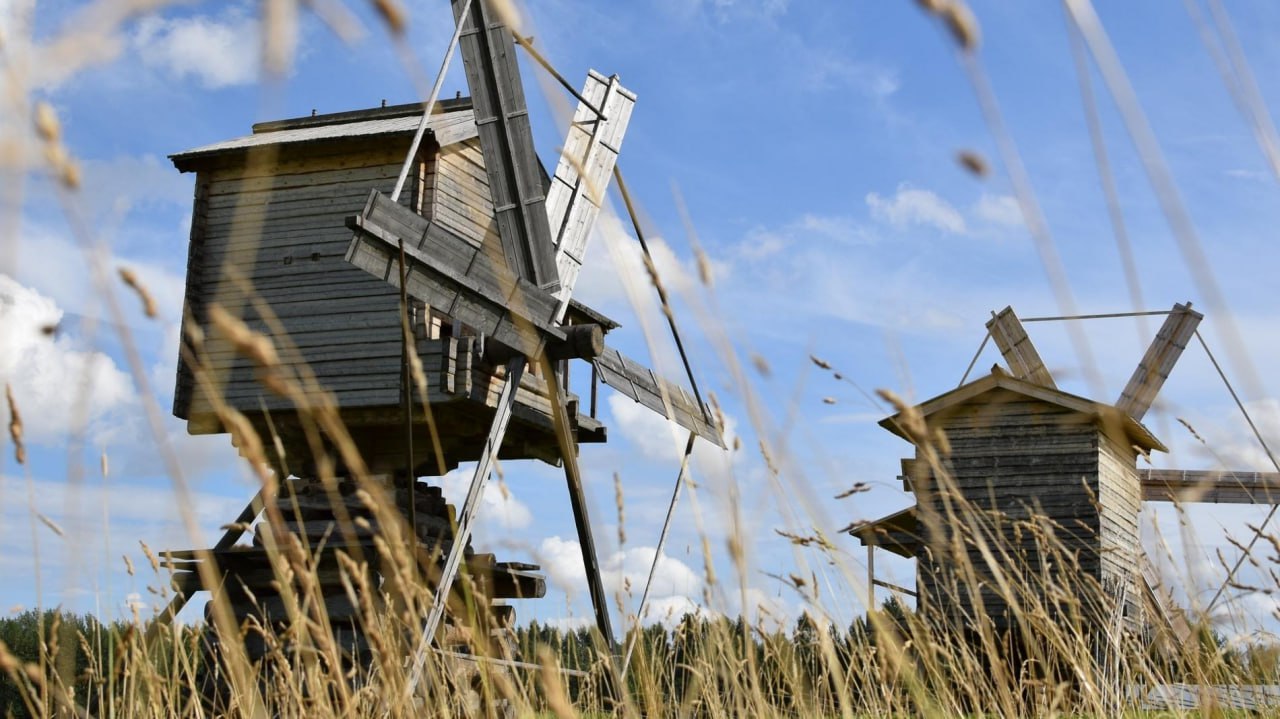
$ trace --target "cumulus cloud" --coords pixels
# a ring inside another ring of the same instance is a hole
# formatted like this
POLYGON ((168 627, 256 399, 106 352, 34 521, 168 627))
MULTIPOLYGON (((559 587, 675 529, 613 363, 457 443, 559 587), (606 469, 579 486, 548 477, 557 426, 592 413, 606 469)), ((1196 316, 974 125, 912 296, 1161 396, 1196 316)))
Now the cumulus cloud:
POLYGON ((915 188, 905 183, 900 185, 892 197, 886 198, 874 192, 867 194, 865 200, 874 218, 900 229, 916 226, 932 227, 948 234, 963 234, 967 231, 965 218, 955 207, 932 191, 915 188))
POLYGON ((4 275, 0 275, 0 381, 11 384, 25 422, 28 436, 35 443, 49 443, 65 436, 67 432, 85 428, 104 433, 109 432, 104 422, 111 413, 134 402, 134 386, 128 375, 119 369, 110 357, 100 352, 81 348, 71 337, 45 334, 47 328, 56 327, 64 314, 54 301, 4 275))
MULTIPOLYGON (((480 516, 484 517, 486 522, 493 522, 505 529, 521 529, 529 526, 532 522, 532 515, 528 507, 514 496, 507 485, 499 481, 494 477, 486 484, 481 501, 480 516)), ((456 505, 461 507, 469 488, 472 474, 469 469, 465 471, 453 470, 439 479, 446 496, 456 505)))
MULTIPOLYGON (((607 403, 616 428, 626 441, 638 449, 647 458, 672 464, 678 464, 688 436, 687 430, 646 407, 620 394, 608 395, 607 403)), ((696 441, 693 457, 694 469, 702 474, 722 479, 731 476, 731 454, 708 441, 696 441)), ((732 447, 736 436, 736 420, 731 416, 725 416, 724 437, 727 445, 732 447)))
MULTIPOLYGON (((697 611, 704 584, 702 577, 681 561, 664 554, 658 560, 644 620, 646 624, 677 621, 687 611, 697 611)), ((607 594, 629 597, 628 606, 638 602, 656 555, 656 548, 641 546, 624 549, 601 559, 602 578, 607 594)), ((587 593, 586 577, 579 541, 553 536, 542 541, 535 555, 547 574, 550 582, 572 598, 587 593)))
POLYGON ((258 80, 260 61, 260 34, 258 21, 233 10, 222 17, 198 16, 178 18, 146 17, 139 22, 130 39, 130 43, 145 65, 178 80, 194 79, 209 89, 249 84, 258 80))

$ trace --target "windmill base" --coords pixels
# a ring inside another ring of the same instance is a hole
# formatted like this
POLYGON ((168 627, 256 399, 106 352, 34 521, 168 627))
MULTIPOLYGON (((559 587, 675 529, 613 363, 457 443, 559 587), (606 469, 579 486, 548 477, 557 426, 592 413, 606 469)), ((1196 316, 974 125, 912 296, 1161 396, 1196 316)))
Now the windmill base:
MULTIPOLYGON (((327 484, 314 478, 285 481, 281 493, 264 508, 264 519, 256 525, 252 544, 220 549, 164 553, 164 561, 174 572, 174 585, 186 593, 200 590, 199 563, 209 561, 221 579, 204 611, 208 627, 198 689, 211 708, 224 707, 232 694, 224 663, 228 643, 235 641, 255 668, 254 676, 265 688, 286 665, 295 671, 306 665, 326 676, 340 675, 357 685, 375 667, 390 672, 405 665, 404 647, 415 647, 430 594, 417 589, 422 581, 434 593, 433 573, 450 546, 456 524, 454 507, 446 502, 439 487, 416 483, 411 513, 409 489, 338 479, 327 484), (225 607, 235 636, 226 636, 216 627, 228 628, 215 614, 225 607), (328 666, 336 657, 342 666, 328 666)), ((494 683, 510 682, 507 666, 470 657, 509 661, 516 659, 515 612, 504 600, 544 596, 545 580, 534 565, 515 562, 498 563, 492 554, 479 554, 466 546, 462 573, 452 587, 445 621, 436 633, 434 646, 446 652, 438 663, 455 700, 467 705, 482 701, 496 711, 505 703, 494 692, 494 683)))

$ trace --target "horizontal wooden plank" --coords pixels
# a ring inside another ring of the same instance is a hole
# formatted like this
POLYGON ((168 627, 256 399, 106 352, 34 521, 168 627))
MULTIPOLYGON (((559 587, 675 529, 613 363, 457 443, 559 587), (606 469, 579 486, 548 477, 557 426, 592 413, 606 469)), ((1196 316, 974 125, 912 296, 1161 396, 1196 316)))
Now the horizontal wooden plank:
POLYGON ((398 177, 401 160, 393 165, 375 164, 359 167, 331 167, 293 174, 281 173, 260 177, 219 177, 210 182, 210 200, 265 194, 277 195, 286 198, 296 193, 334 192, 343 193, 357 189, 367 192, 371 183, 382 182, 389 178, 393 181, 398 177))

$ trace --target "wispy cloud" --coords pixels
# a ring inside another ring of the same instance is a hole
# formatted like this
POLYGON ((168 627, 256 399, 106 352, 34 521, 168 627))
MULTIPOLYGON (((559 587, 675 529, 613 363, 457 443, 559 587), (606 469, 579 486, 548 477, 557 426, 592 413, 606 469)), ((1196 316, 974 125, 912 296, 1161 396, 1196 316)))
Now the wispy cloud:
POLYGON ((973 207, 973 216, 994 225, 1011 228, 1024 226, 1021 210, 1014 197, 1010 195, 996 195, 984 193, 973 207))
POLYGON ((947 234, 964 234, 967 230, 965 218, 953 205, 932 191, 913 187, 903 182, 891 197, 886 198, 875 192, 867 193, 865 200, 873 218, 889 224, 898 229, 904 229, 914 226, 932 227, 947 234))

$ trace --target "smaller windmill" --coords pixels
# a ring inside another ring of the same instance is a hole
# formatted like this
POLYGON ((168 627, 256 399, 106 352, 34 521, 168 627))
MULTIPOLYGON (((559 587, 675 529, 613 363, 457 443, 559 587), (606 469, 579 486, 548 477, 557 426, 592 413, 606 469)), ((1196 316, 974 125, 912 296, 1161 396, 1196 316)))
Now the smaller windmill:
MULTIPOLYGON (((881 426, 917 444, 915 456, 902 460, 902 487, 917 496, 917 504, 850 530, 868 549, 869 585, 904 590, 874 578, 873 550, 878 547, 917 560, 916 594, 920 611, 957 625, 984 615, 999 632, 1014 630, 1016 621, 1009 610, 1007 593, 995 592, 993 573, 979 543, 967 542, 968 557, 954 558, 942 549, 968 530, 972 514, 991 516, 1020 566, 1002 568, 1029 582, 1058 558, 1039 555, 1043 546, 1013 524, 1046 520, 1055 529, 1060 550, 1072 556, 1083 578, 1110 597, 1103 612, 1134 631, 1153 626, 1180 642, 1189 630, 1182 615, 1169 609, 1169 596, 1161 591, 1142 548, 1137 518, 1142 501, 1273 503, 1280 498, 1280 473, 1138 469, 1138 456, 1167 449, 1141 423, 1203 317, 1188 304, 1175 304, 1114 405, 1098 402, 1060 391, 1012 307, 993 314, 986 327, 1009 369, 995 366, 989 374, 883 420, 881 426), (965 559, 976 575, 958 579, 953 559, 965 559), (937 430, 945 437, 946 450, 937 453, 929 443, 937 430), (957 591, 957 583, 976 579, 980 589, 957 591), (948 477, 941 483, 933 468, 943 467, 948 477)), ((1099 633, 1115 625, 1102 622, 1099 633)))

